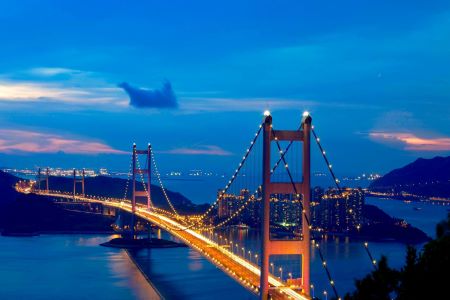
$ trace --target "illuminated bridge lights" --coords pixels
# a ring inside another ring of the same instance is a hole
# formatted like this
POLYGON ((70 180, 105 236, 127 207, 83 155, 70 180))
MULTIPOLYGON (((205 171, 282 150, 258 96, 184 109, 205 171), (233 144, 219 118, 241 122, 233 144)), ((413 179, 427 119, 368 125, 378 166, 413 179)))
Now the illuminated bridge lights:
MULTIPOLYGON (((246 161, 262 130, 262 123, 259 128, 238 165, 234 173, 214 202, 203 215, 191 216, 180 216, 173 206, 163 185, 156 163, 153 152, 151 158, 158 180, 165 198, 174 213, 152 206, 150 211, 138 203, 136 215, 166 230, 172 235, 185 243, 203 255, 214 264, 219 267, 251 291, 258 293, 260 272, 258 264, 258 254, 254 254, 255 263, 252 262, 252 255, 251 251, 246 252, 244 247, 227 240, 223 244, 223 237, 214 233, 213 229, 223 226, 236 217, 243 211, 250 201, 246 201, 229 217, 216 225, 204 225, 203 221, 224 196, 237 178, 246 161), (205 237, 209 234, 209 238, 205 237)), ((128 192, 129 180, 127 180, 124 198, 118 199, 107 197, 83 196, 53 191, 47 193, 40 191, 38 194, 70 199, 76 198, 77 200, 96 203, 102 203, 106 206, 121 209, 128 212, 132 210, 131 203, 126 198, 128 192)), ((283 298, 304 299, 309 299, 282 282, 282 268, 279 266, 280 278, 276 278, 273 273, 269 278, 269 283, 271 287, 270 293, 283 298)), ((279 147, 280 157, 271 170, 271 174, 282 162, 290 177, 289 167, 284 158, 292 142, 284 150, 279 147)), ((320 140, 312 129, 312 132, 336 184, 339 189, 339 179, 335 177, 325 151, 320 144, 320 140)), ((325 259, 322 256, 319 244, 312 241, 320 255, 330 283, 334 290, 335 282, 330 276, 325 259)), ((151 196, 145 185, 143 173, 139 173, 149 201, 151 196)), ((306 215, 306 210, 302 207, 309 229, 313 229, 306 215)), ((254 200, 261 185, 249 199, 254 200)), ((309 112, 304 112, 303 117, 309 117, 309 112)), ((295 191, 296 196, 300 199, 300 193, 295 191)), ((375 265, 377 261, 372 258, 371 262, 375 265)), ((368 249, 368 242, 363 245, 368 249)), ((140 169, 139 160, 136 166, 140 169)), ((287 273, 291 279, 293 274, 287 273)), ((278 137, 274 136, 278 144, 278 137)), ((264 115, 269 116, 270 111, 264 115)), ((358 222, 357 229, 361 226, 358 222)))
MULTIPOLYGON (((260 271, 258 267, 234 254, 220 247, 215 243, 195 231, 191 229, 176 231, 185 228, 185 226, 165 216, 152 211, 138 210, 136 215, 159 226, 184 242, 191 247, 203 254, 215 264, 225 271, 240 282, 248 289, 256 293, 259 291, 259 277, 260 271), (216 247, 207 247, 211 245, 216 247)), ((123 209, 128 212, 132 211, 131 203, 122 199, 109 198, 110 202, 106 202, 88 197, 76 196, 77 200, 96 203, 102 203, 107 206, 123 209)), ((285 287, 281 281, 271 276, 269 279, 271 285, 280 289, 271 291, 271 293, 281 293, 289 296, 295 299, 307 299, 306 297, 289 288, 285 287)), ((41 193, 44 195, 72 199, 73 195, 49 193, 41 193)))

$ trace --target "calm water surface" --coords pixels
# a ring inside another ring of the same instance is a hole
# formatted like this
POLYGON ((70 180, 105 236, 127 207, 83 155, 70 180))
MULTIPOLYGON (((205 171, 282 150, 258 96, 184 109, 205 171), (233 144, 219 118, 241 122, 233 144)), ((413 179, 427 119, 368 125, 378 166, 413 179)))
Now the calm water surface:
POLYGON ((102 247, 98 245, 108 240, 113 236, 77 235, 42 235, 37 237, 26 237, 22 238, 10 237, 0 237, 0 299, 150 299, 155 293, 138 269, 131 262, 125 251, 121 250, 102 247))
MULTIPOLYGON (((245 299, 250 296, 248 292, 234 282, 194 251, 189 249, 180 249, 162 250, 155 249, 151 250, 141 250, 134 254, 138 263, 142 266, 157 288, 169 299, 177 299, 177 295, 183 295, 183 299, 211 299, 208 295, 201 292, 217 291, 218 299, 221 299, 222 291, 238 299, 245 299), (202 281, 206 284, 198 284, 202 281)), ((320 242, 322 250, 339 292, 343 294, 353 290, 355 278, 361 278, 373 269, 367 254, 361 242, 353 242, 344 238, 320 242)), ((426 232, 429 236, 434 236, 434 230, 436 223, 445 218, 448 206, 441 206, 424 203, 405 203, 401 201, 372 198, 368 198, 367 203, 379 206, 390 215, 403 218, 426 232), (416 211, 414 207, 421 207, 416 211)), ((259 232, 251 229, 231 229, 220 232, 223 237, 222 243, 225 237, 240 245, 234 249, 235 253, 241 253, 244 246, 247 259, 251 252, 252 260, 256 261, 254 255, 259 249, 259 232)), ((377 260, 382 255, 386 255, 391 266, 399 268, 403 265, 406 245, 398 243, 372 242, 370 246, 371 251, 377 260)), ((300 262, 297 257, 272 257, 274 274, 287 279, 289 272, 296 276, 300 276, 299 268, 300 262), (282 274, 278 269, 282 268, 282 274)), ((317 252, 312 250, 312 258, 311 277, 317 292, 331 291, 317 252)))
MULTIPOLYGON (((22 238, 0 237, 0 299, 151 299, 150 295, 154 295, 153 290, 123 250, 100 247, 99 244, 111 238, 111 236, 91 235, 43 235, 38 237, 22 238)), ((176 248, 174 249, 146 249, 130 253, 158 290, 168 299, 211 299, 214 293, 214 299, 257 299, 253 295, 190 248, 176 248)), ((340 295, 353 289, 354 278, 360 278, 369 272, 372 267, 361 243, 342 239, 322 241, 321 246, 340 295)), ((446 207, 425 203, 404 203, 403 201, 368 198, 367 203, 376 205, 391 215, 402 218, 434 237, 435 224, 446 217, 448 205, 446 207), (413 208, 419 207, 420 211, 413 208)), ((390 264, 395 267, 400 267, 404 263, 405 245, 394 243, 370 243, 370 247, 377 260, 383 254, 387 256, 390 264)), ((222 231, 222 235, 238 243, 239 248, 244 247, 247 255, 250 250, 253 258, 258 248, 259 232, 252 230, 234 230, 222 231)), ((317 254, 313 250, 311 277, 315 287, 315 293, 331 292, 329 285, 317 254)), ((274 265, 274 273, 280 277, 279 267, 283 268, 283 279, 290 272, 295 276, 299 275, 299 260, 293 257, 275 257, 272 261, 274 265)), ((162 231, 162 237, 170 238, 162 231)))

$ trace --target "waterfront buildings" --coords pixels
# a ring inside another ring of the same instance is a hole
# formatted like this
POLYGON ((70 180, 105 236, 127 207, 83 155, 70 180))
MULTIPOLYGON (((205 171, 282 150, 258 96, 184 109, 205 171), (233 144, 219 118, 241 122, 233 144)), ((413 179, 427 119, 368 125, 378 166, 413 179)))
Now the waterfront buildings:
MULTIPOLYGON (((355 230, 360 226, 363 221, 364 191, 360 189, 345 188, 340 191, 332 188, 325 190, 319 186, 312 189, 311 206, 311 222, 314 229, 323 230, 330 232, 350 232, 355 230)), ((218 213, 219 219, 223 219, 228 218, 245 206, 243 213, 236 217, 230 224, 245 224, 255 227, 260 223, 260 192, 252 196, 248 190, 242 190, 237 194, 226 193, 220 199, 218 205, 218 213)), ((292 194, 284 195, 272 195, 270 215, 271 213, 272 226, 282 228, 299 228, 301 224, 301 203, 299 198, 292 194)))

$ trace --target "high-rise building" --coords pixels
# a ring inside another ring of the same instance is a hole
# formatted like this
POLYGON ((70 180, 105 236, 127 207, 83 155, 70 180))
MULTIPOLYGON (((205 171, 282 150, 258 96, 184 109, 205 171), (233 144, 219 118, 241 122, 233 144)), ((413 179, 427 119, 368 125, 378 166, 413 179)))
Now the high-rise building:
POLYGON ((229 215, 228 208, 228 201, 224 194, 221 198, 220 196, 222 192, 222 190, 218 190, 217 195, 218 199, 219 197, 218 204, 218 217, 220 218, 224 218, 228 216, 229 215))
POLYGON ((364 192, 360 189, 354 189, 346 188, 341 191, 334 189, 329 189, 323 196, 320 205, 320 220, 317 221, 318 226, 328 231, 341 232, 346 232, 355 230, 362 222, 364 201, 364 192))
POLYGON ((324 193, 324 192, 323 188, 319 187, 314 187, 311 192, 310 212, 311 218, 311 222, 314 228, 320 226, 321 214, 321 206, 320 206, 324 193))

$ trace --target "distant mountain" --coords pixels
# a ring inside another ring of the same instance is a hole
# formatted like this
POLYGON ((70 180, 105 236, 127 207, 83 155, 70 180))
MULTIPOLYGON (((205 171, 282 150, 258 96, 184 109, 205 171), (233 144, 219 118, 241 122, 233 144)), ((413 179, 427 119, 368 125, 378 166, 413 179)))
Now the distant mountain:
MULTIPOLYGON (((32 194, 22 194, 15 191, 14 185, 21 179, 7 173, 0 171, 0 229, 4 232, 20 233, 56 231, 74 231, 78 232, 95 231, 111 231, 111 225, 115 218, 98 214, 92 214, 81 211, 68 210, 56 204, 49 198, 32 194)), ((127 182, 123 179, 99 176, 85 178, 85 194, 108 197, 123 198, 127 182)), ((189 199, 178 193, 166 190, 167 194, 174 205, 180 213, 191 213, 204 212, 209 205, 195 205, 189 199)), ((49 177, 49 189, 71 192, 73 191, 73 178, 61 177, 49 177)), ((158 207, 171 211, 160 187, 152 185, 152 202, 158 207)), ((127 199, 131 198, 132 187, 130 182, 128 188, 127 199)), ((142 190, 142 183, 136 186, 142 190)), ((145 197, 138 202, 146 202, 145 197)))
MULTIPOLYGON (((88 195, 92 195, 106 197, 123 198, 126 191, 127 181, 124 179, 102 176, 95 177, 85 177, 85 193, 88 195)), ((166 192, 169 198, 177 210, 181 213, 197 213, 204 212, 209 206, 208 204, 200 205, 196 205, 180 193, 171 191, 166 189, 166 192)), ((49 188, 52 190, 58 190, 62 191, 73 192, 73 179, 66 177, 49 177, 49 188)), ((172 211, 164 196, 162 189, 158 186, 152 184, 151 188, 152 201, 156 207, 172 211)), ((131 200, 132 194, 132 183, 130 179, 128 186, 126 198, 131 200)), ((142 183, 137 182, 136 187, 137 190, 143 190, 143 186, 142 183)), ((142 203, 146 203, 146 198, 138 198, 138 202, 142 203)), ((80 192, 81 187, 77 184, 77 191, 80 192)))
POLYGON ((25 195, 15 191, 14 185, 21 179, 0 170, 0 231, 16 234, 23 233, 29 233, 45 231, 111 231, 111 225, 114 221, 114 218, 106 216, 100 215, 87 214, 83 212, 76 212, 67 210, 53 203, 50 199, 32 194, 25 195))
MULTIPOLYGON (((131 200, 132 192, 132 188, 131 179, 128 185, 128 190, 126 187, 128 182, 124 179, 102 176, 95 177, 86 177, 85 182, 85 194, 105 197, 124 198, 126 188, 127 192, 126 198, 131 200)), ((171 191, 166 189, 167 195, 177 210, 181 213, 197 213, 204 212, 209 206, 208 204, 198 205, 193 203, 180 193, 171 191)), ((0 170, 0 204, 12 202, 16 199, 17 195, 14 189, 15 183, 21 179, 0 170)), ((69 177, 59 177, 49 176, 49 189, 69 192, 73 192, 73 179, 69 177)), ((160 187, 152 184, 151 189, 152 201, 156 206, 170 211, 171 210, 160 187)), ((143 190, 143 184, 138 182, 136 185, 136 190, 143 190)), ((138 198, 138 202, 144 203, 147 200, 144 198, 138 198)), ((46 182, 41 182, 41 188, 44 188, 46 182)), ((80 192, 81 187, 77 183, 77 191, 80 192)))
POLYGON ((413 162, 401 168, 392 171, 371 183, 369 190, 374 192, 391 193, 401 196, 403 194, 411 194, 426 198, 433 197, 437 197, 450 198, 450 156, 446 157, 442 157, 438 156, 431 159, 426 159, 420 158, 413 162))
POLYGON ((19 178, 4 172, 0 170, 0 210, 2 206, 12 202, 16 199, 16 193, 14 189, 14 184, 15 186, 16 182, 20 180, 19 178))

